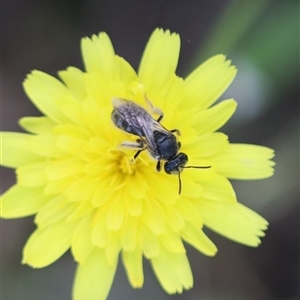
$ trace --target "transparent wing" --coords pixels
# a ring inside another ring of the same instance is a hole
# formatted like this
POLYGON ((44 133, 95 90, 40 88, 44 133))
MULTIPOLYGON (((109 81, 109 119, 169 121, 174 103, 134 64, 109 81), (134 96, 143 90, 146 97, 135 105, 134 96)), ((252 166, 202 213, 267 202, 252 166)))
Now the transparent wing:
POLYGON ((115 110, 117 111, 119 117, 127 123, 126 130, 128 132, 139 136, 144 139, 151 153, 156 151, 156 145, 154 139, 153 133, 155 130, 162 131, 169 133, 162 125, 158 122, 143 108, 131 101, 119 98, 114 98, 112 102, 115 110))

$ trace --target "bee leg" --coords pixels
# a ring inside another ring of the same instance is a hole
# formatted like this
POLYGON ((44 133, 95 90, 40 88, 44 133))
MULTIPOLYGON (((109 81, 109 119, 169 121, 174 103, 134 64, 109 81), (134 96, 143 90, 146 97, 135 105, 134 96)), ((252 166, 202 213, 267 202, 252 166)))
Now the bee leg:
POLYGON ((152 113, 159 115, 158 120, 157 118, 157 122, 159 122, 163 119, 164 115, 162 111, 158 108, 153 106, 153 105, 150 101, 149 99, 145 98, 146 101, 152 113))
POLYGON ((156 166, 157 173, 158 172, 161 170, 161 163, 159 159, 156 166))
POLYGON ((170 132, 175 133, 179 136, 181 135, 180 131, 177 129, 174 129, 170 130, 170 132))
POLYGON ((134 156, 133 159, 134 160, 138 157, 141 152, 145 150, 145 148, 138 150, 134 156))
POLYGON ((125 148, 130 148, 143 150, 145 149, 144 144, 141 140, 139 140, 135 142, 129 141, 125 141, 120 144, 120 147, 125 148))

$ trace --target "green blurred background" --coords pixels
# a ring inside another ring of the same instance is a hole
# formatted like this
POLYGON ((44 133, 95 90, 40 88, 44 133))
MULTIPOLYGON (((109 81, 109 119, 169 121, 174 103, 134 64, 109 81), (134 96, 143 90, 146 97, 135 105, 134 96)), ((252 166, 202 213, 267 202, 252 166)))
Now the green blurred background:
MULTIPOLYGON (((180 33, 182 43, 180 60, 177 72, 179 76, 185 76, 203 60, 217 53, 225 53, 239 69, 237 77, 222 99, 234 97, 239 105, 235 115, 222 131, 228 134, 231 142, 240 142, 266 145, 276 150, 276 172, 272 178, 260 181, 233 181, 239 201, 260 213, 271 223, 261 247, 252 249, 234 243, 207 230, 208 234, 220 250, 215 258, 207 258, 187 245, 187 250, 194 275, 194 288, 179 295, 169 296, 161 290, 147 260, 144 265, 145 283, 141 290, 134 290, 129 286, 122 264, 118 268, 109 299, 154 299, 158 300, 171 299, 236 300, 299 299, 299 94, 299 0, 253 0, 237 1, 207 0, 203 1, 155 0, 110 1, 92 0, 11 0, 2 2, 2 130, 13 131, 22 131, 17 124, 19 117, 40 114, 25 96, 21 84, 27 73, 36 68, 53 75, 70 65, 83 68, 80 53, 79 42, 81 38, 105 30, 111 38, 117 53, 128 61, 137 69, 144 46, 154 28, 159 27, 180 33)), ((70 299, 75 267, 70 253, 65 254, 60 260, 47 268, 34 270, 20 264, 23 244, 34 229, 33 218, 15 220, 1 220, 1 300, 42 300, 70 299)), ((1 169, 2 193, 16 181, 13 170, 1 169)))

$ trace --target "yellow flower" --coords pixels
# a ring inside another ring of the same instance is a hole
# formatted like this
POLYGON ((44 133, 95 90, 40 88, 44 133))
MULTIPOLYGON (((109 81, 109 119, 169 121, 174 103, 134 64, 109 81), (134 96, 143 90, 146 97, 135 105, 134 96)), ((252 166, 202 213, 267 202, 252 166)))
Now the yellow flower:
POLYGON ((17 183, 3 195, 1 217, 6 218, 16 218, 34 215, 37 228, 26 243, 23 254, 23 262, 37 268, 44 267, 54 262, 70 248, 78 264, 72 298, 81 300, 104 299, 108 296, 120 254, 129 280, 134 289, 142 287, 144 279, 142 261, 144 257, 149 260, 156 275, 164 290, 169 293, 179 293, 193 286, 193 278, 183 241, 193 246, 205 255, 212 256, 216 254, 217 248, 201 229, 205 226, 236 242, 255 247, 259 244, 268 223, 261 216, 237 202, 235 193, 228 179, 259 179, 271 176, 273 172, 273 150, 256 145, 230 144, 225 134, 216 131, 231 117, 236 108, 236 102, 231 98, 212 106, 234 79, 237 71, 223 55, 214 56, 200 66, 185 79, 175 76, 180 46, 179 35, 157 29, 151 36, 144 53, 138 73, 123 59, 116 55, 109 38, 104 32, 82 40, 82 53, 86 71, 71 67, 58 73, 61 81, 40 71, 33 71, 24 82, 24 88, 29 98, 45 116, 21 118, 20 124, 28 133, 2 132, 3 166, 16 168, 17 183), (156 161, 150 157, 148 151, 142 151, 134 163, 132 159, 136 151, 118 147, 124 141, 136 141, 137 137, 114 126, 111 120, 112 99, 116 97, 131 100, 146 109, 145 96, 165 113, 161 124, 167 129, 180 129, 181 151, 189 156, 188 166, 211 166, 206 169, 187 169, 181 174, 182 194, 178 195, 178 177, 156 171, 156 161))

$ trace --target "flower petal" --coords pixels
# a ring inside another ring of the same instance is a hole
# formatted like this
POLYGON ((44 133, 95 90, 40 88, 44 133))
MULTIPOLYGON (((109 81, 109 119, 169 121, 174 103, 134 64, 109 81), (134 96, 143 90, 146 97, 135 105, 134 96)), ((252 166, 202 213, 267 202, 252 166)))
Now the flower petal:
POLYGON ((106 225, 109 231, 110 230, 115 231, 119 229, 122 225, 124 219, 126 206, 125 208, 125 200, 120 197, 116 197, 116 198, 111 200, 110 204, 108 206, 106 214, 106 225))
POLYGON ((70 175, 74 175, 82 172, 84 165, 84 164, 80 159, 73 157, 70 157, 63 159, 52 162, 49 166, 45 168, 45 172, 47 176, 47 178, 51 180, 55 180, 70 176, 70 175))
POLYGON ((84 77, 84 73, 80 70, 74 67, 70 67, 66 69, 68 70, 60 71, 59 73, 59 77, 61 78, 68 88, 77 99, 80 100, 84 99, 86 95, 86 91, 84 77))
POLYGON ((173 231, 178 232, 184 227, 185 223, 184 217, 181 215, 180 211, 175 208, 171 205, 162 205, 166 219, 168 225, 173 231))
POLYGON ((169 229, 166 229, 164 233, 159 235, 158 237, 162 245, 169 251, 173 253, 186 253, 186 251, 181 239, 180 234, 169 229))
POLYGON ((26 165, 24 165, 18 168, 16 172, 17 174, 17 181, 19 185, 27 187, 35 187, 44 185, 47 183, 47 179, 45 174, 44 172, 47 165, 47 163, 45 162, 37 162, 39 163, 34 163, 26 165))
POLYGON ((163 210, 159 202, 154 199, 149 200, 151 199, 146 198, 145 200, 144 198, 144 209, 143 214, 142 216, 143 220, 155 234, 158 234, 163 232, 165 228, 165 219, 163 210))
POLYGON ((30 237, 27 241, 25 246, 23 250, 23 258, 22 263, 27 264, 35 268, 41 268, 49 265, 55 261, 65 253, 71 245, 71 241, 74 229, 73 228, 73 224, 67 224, 64 222, 59 222, 48 227, 41 229, 37 229, 30 237))
POLYGON ((111 265, 117 260, 119 253, 121 250, 121 244, 118 232, 114 231, 109 231, 108 234, 108 240, 105 251, 106 253, 106 257, 109 265, 111 265))
POLYGON ((34 214, 38 212, 49 200, 49 198, 44 196, 43 188, 39 187, 29 188, 31 187, 25 187, 17 185, 14 185, 2 195, 0 207, 1 207, 1 212, 0 214, 2 218, 17 218, 29 216, 34 214))
POLYGON ((196 226, 200 228, 203 224, 202 214, 200 208, 195 205, 190 199, 181 197, 175 206, 177 210, 184 219, 190 222, 196 226))
POLYGON ((123 251, 122 254, 123 264, 124 264, 127 275, 128 278, 133 288, 140 288, 142 287, 144 282, 143 265, 143 260, 142 251, 140 247, 136 247, 136 249, 132 251, 123 251))
POLYGON ((154 257, 158 255, 160 250, 159 247, 159 243, 156 235, 145 225, 140 225, 139 233, 138 238, 140 242, 145 257, 149 259, 149 258, 154 257))
POLYGON ((218 172, 219 173, 228 178, 235 179, 260 179, 269 177, 273 175, 274 169, 273 171, 274 162, 270 160, 274 155, 274 151, 271 149, 266 147, 254 145, 240 144, 230 144, 230 147, 224 151, 217 154, 209 158, 213 163, 216 167, 218 172))
POLYGON ((232 240, 245 245, 255 247, 261 243, 260 238, 265 235, 263 231, 267 229, 268 222, 255 212, 239 203, 234 204, 214 201, 210 201, 202 200, 201 205, 205 226, 232 240))
POLYGON ((165 87, 172 76, 175 72, 177 66, 180 48, 180 38, 178 34, 173 33, 171 34, 169 30, 165 31, 161 29, 156 29, 151 36, 145 49, 143 55, 139 69, 139 77, 142 83, 144 84, 148 94, 149 94, 151 98, 151 90, 161 90, 165 87))
POLYGON ((59 195, 49 201, 38 213, 35 218, 35 222, 41 230, 41 228, 43 228, 48 227, 54 223, 65 220, 76 208, 76 205, 67 201, 66 197, 62 195, 59 195))
POLYGON ((12 132, 1 132, 1 143, 2 150, 1 165, 7 167, 14 168, 34 162, 42 159, 37 155, 32 152, 30 148, 30 139, 33 135, 28 134, 12 132))
POLYGON ((109 37, 106 33, 102 32, 97 36, 93 35, 91 39, 87 38, 82 39, 81 43, 81 47, 85 68, 88 73, 92 73, 95 72, 101 75, 101 81, 108 82, 115 79, 116 70, 115 59, 115 55, 113 46, 109 37))
POLYGON ((72 240, 72 245, 71 250, 75 260, 81 264, 85 264, 88 257, 93 249, 93 245, 91 241, 91 215, 88 215, 88 216, 82 219, 77 223, 72 240))
POLYGON ((216 101, 224 92, 233 80, 235 76, 237 71, 235 67, 230 65, 231 61, 227 60, 224 55, 216 55, 203 63, 197 68, 187 77, 185 81, 186 95, 186 100, 183 104, 185 109, 198 107, 204 109, 208 107, 216 101))
POLYGON ((228 139, 227 135, 224 134, 219 132, 215 132, 213 133, 212 133, 200 136, 194 141, 188 144, 184 145, 183 150, 181 151, 186 151, 191 157, 196 158, 198 157, 203 158, 210 156, 223 150, 227 148, 228 146, 228 139))
POLYGON ((225 202, 234 203, 237 201, 235 192, 229 180, 225 177, 221 175, 216 175, 213 180, 202 181, 201 184, 203 188, 203 193, 201 194, 202 198, 206 199, 207 200, 220 201, 225 202))
POLYGON ((60 149, 57 144, 57 137, 53 135, 47 135, 43 134, 41 135, 37 135, 31 136, 30 141, 30 148, 32 152, 42 157, 46 157, 49 159, 52 157, 61 157, 65 155, 65 152, 60 149))
POLYGON ((171 253, 162 247, 161 248, 159 255, 151 259, 151 264, 154 271, 160 283, 165 290, 170 294, 178 293, 182 293, 183 289, 190 289, 193 285, 193 278, 189 263, 186 254, 171 253))
POLYGON ((133 217, 128 215, 124 223, 125 223, 123 227, 122 228, 121 237, 122 249, 129 252, 135 250, 137 245, 137 237, 139 225, 139 218, 137 217, 133 217))
POLYGON ((200 135, 213 132, 217 130, 225 124, 230 118, 236 110, 237 104, 233 99, 229 99, 221 102, 208 109, 195 114, 191 116, 192 120, 191 122, 193 127, 197 130, 198 135, 200 135))
POLYGON ((54 132, 52 132, 53 128, 56 124, 55 122, 48 117, 43 116, 41 117, 24 117, 19 120, 19 122, 20 126, 26 130, 26 131, 37 134, 45 134, 50 135, 54 132))
POLYGON ((188 222, 187 222, 185 227, 184 228, 181 232, 182 238, 188 243, 204 254, 208 256, 213 256, 216 254, 217 250, 216 246, 214 244, 205 234, 202 230, 202 229, 196 227, 192 224, 188 222))
POLYGON ((70 93, 66 87, 57 79, 47 74, 36 70, 28 75, 23 84, 26 93, 31 100, 38 109, 43 113, 48 116, 55 121, 60 122, 64 120, 65 118, 59 107, 56 106, 56 102, 64 96, 70 93))
POLYGON ((138 81, 138 77, 135 71, 132 67, 127 61, 122 58, 118 56, 115 56, 115 61, 117 65, 118 69, 118 80, 126 87, 130 85, 133 81, 138 81))
POLYGON ((79 264, 77 268, 74 286, 73 287, 73 296, 74 300, 81 300, 85 299, 94 300, 105 300, 110 290, 112 283, 116 270, 117 264, 117 260, 114 261, 113 264, 108 264, 105 253, 105 250, 101 250, 95 247, 87 259, 85 264, 79 264))

